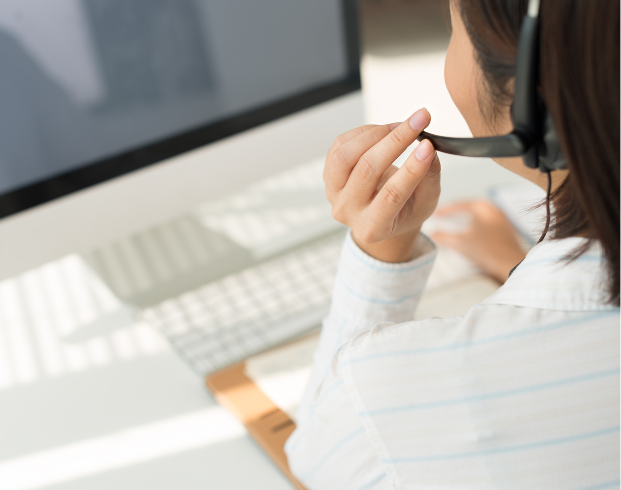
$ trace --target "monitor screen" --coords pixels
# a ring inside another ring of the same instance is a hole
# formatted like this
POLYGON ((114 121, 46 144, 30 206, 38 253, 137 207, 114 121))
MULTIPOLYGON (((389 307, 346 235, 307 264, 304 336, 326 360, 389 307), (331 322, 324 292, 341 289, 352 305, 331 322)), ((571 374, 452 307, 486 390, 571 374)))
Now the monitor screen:
POLYGON ((359 88, 358 57, 353 6, 345 0, 0 0, 0 211, 2 217, 189 150, 359 88))

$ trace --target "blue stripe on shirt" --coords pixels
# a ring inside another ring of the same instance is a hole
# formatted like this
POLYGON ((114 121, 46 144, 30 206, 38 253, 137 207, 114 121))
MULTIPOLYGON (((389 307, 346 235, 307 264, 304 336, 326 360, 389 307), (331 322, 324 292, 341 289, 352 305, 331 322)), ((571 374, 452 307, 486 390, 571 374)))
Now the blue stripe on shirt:
POLYGON ((359 488, 359 490, 368 490, 375 486, 378 483, 388 476, 385 474, 383 474, 375 478, 366 484, 362 487, 359 488))
POLYGON ((592 373, 585 375, 562 379, 552 382, 528 386, 516 389, 460 398, 425 403, 391 407, 380 409, 358 412, 359 417, 366 417, 390 414, 407 411, 411 411, 431 409, 468 403, 479 402, 512 396, 541 391, 587 381, 589 381, 619 374, 619 368, 592 373))
POLYGON ((370 298, 368 298, 355 291, 352 287, 347 284, 346 283, 340 274, 338 274, 337 277, 345 289, 353 295, 362 300, 366 302, 371 303, 389 305, 399 304, 418 296, 422 295, 422 290, 416 293, 412 294, 399 298, 395 300, 385 300, 370 298))
POLYGON ((337 451, 360 435, 366 430, 362 426, 357 429, 346 436, 333 446, 316 465, 301 478, 301 480, 305 480, 313 474, 334 455, 337 451))
POLYGON ((389 464, 417 463, 463 459, 482 456, 495 455, 532 450, 540 449, 553 446, 561 445, 604 436, 619 432, 620 426, 615 426, 591 432, 577 434, 567 437, 559 438, 512 446, 493 448, 485 450, 461 453, 412 457, 392 458, 382 458, 381 462, 389 464))
POLYGON ((454 343, 436 347, 416 349, 410 349, 370 354, 346 359, 341 362, 341 366, 361 362, 389 357, 406 356, 433 353, 479 346, 502 341, 545 332, 573 325, 606 318, 615 315, 619 315, 619 309, 612 311, 599 312, 570 320, 565 320, 539 326, 510 333, 472 341, 454 343))
POLYGON ((610 488, 618 488, 621 483, 621 480, 613 480, 615 481, 611 481, 593 486, 585 487, 576 490, 602 490, 610 488))
MULTIPOLYGON (((529 268, 532 266, 545 264, 566 266, 569 262, 563 264, 565 257, 563 256, 550 256, 528 261, 526 260, 521 264, 516 269, 512 276, 518 272, 529 268)), ((571 261, 572 262, 602 262, 602 256, 598 255, 594 256, 582 255, 571 261)))
POLYGON ((303 440, 312 427, 312 424, 308 423, 313 416, 316 415, 316 409, 327 399, 328 395, 344 384, 344 380, 338 380, 329 388, 325 390, 321 396, 309 409, 304 417, 304 421, 297 424, 298 428, 295 433, 295 437, 292 441, 289 446, 292 450, 296 448, 299 442, 303 440))

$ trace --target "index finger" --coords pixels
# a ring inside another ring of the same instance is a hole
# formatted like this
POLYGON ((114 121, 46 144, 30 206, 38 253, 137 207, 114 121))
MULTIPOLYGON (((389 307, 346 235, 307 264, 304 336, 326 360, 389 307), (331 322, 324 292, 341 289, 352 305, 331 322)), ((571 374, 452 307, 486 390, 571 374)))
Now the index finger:
POLYGON ((405 121, 400 124, 378 143, 363 154, 353 171, 347 185, 355 194, 361 195, 370 199, 374 195, 380 180, 385 171, 416 139, 424 128, 428 127, 430 120, 430 113, 424 108, 418 111, 405 121))

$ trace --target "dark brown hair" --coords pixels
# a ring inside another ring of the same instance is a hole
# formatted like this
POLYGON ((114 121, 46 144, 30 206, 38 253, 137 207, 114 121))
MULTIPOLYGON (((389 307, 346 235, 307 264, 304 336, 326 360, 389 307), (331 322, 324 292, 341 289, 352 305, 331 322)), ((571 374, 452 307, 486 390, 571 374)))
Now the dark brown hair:
MULTIPOLYGON (((586 251, 594 240, 600 241, 607 264, 607 288, 610 302, 618 306, 620 282, 619 239, 620 234, 619 193, 620 140, 619 31, 620 0, 541 0, 540 23, 540 93, 554 122, 569 169, 569 177, 552 195, 555 210, 551 230, 555 239, 577 236, 589 238, 589 242, 569 258, 575 258, 586 251)), ((514 66, 521 23, 527 9, 528 0, 457 0, 461 16, 473 45, 495 111, 482 105, 482 109, 493 118, 499 109, 506 108, 513 100, 514 66)))

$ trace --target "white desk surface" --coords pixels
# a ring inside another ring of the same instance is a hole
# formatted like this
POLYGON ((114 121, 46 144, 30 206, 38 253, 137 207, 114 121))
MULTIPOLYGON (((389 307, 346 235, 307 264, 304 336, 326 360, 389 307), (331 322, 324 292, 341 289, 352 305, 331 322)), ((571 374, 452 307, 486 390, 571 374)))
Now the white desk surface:
POLYGON ((198 377, 148 325, 136 321, 89 271, 77 256, 71 256, 0 283, 0 490, 44 489, 59 490, 132 489, 289 489, 293 488, 249 437, 240 422, 216 404, 198 377))
POLYGON ((44 378, 2 390, 0 395, 0 488, 5 490, 39 488, 60 490, 137 489, 161 490, 178 489, 289 489, 293 488, 252 441, 241 424, 217 404, 202 387, 200 381, 172 351, 164 348, 155 353, 53 378, 44 378))

